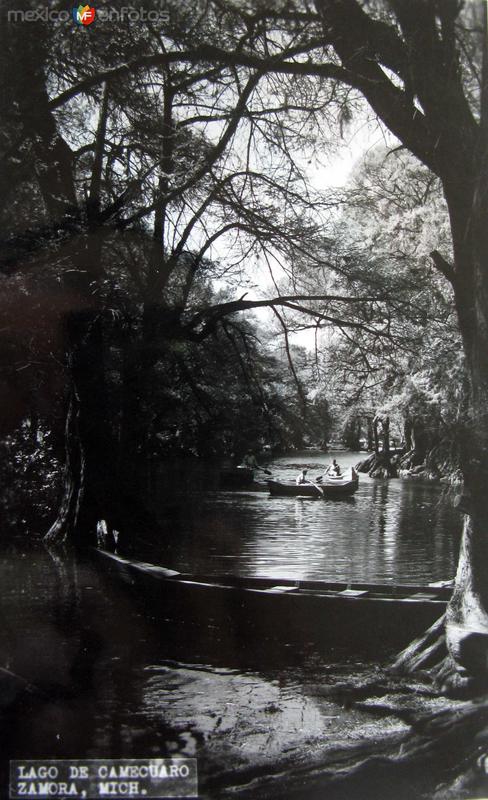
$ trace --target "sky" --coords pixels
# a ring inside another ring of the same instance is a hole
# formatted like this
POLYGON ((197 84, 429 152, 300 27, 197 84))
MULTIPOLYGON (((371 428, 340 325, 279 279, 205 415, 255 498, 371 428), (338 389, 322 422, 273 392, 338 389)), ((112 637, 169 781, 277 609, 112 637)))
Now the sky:
POLYGON ((310 180, 317 188, 330 187, 343 187, 347 182, 353 168, 366 154, 370 150, 380 145, 389 145, 394 147, 399 143, 393 136, 380 122, 370 116, 356 117, 350 125, 345 133, 342 144, 336 153, 332 154, 329 161, 310 175, 310 180))

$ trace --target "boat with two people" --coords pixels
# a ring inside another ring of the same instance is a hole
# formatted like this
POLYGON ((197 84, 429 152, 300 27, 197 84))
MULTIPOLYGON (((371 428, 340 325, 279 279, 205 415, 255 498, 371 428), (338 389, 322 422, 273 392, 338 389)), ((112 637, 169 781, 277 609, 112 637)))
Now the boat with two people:
POLYGON ((267 481, 270 494, 276 496, 291 496, 298 497, 327 498, 348 497, 355 493, 359 484, 358 475, 353 467, 343 472, 334 459, 323 476, 319 477, 315 480, 308 478, 308 469, 303 469, 297 478, 295 482, 283 482, 272 480, 267 481))

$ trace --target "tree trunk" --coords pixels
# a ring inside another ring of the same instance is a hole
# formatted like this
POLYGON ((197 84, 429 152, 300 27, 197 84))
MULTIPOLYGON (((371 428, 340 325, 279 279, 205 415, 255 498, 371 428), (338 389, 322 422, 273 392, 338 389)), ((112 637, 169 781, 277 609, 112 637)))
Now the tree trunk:
POLYGON ((373 425, 371 418, 368 417, 367 422, 367 432, 368 448, 368 452, 374 449, 373 425))
POLYGON ((404 437, 406 453, 410 451, 414 448, 413 435, 413 424, 411 418, 407 416, 404 422, 404 437))
POLYGON ((464 506, 466 510, 458 565, 453 596, 448 608, 446 629, 448 648, 461 676, 479 678, 482 673, 488 677, 488 580, 486 568, 488 561, 488 423, 487 415, 488 403, 488 364, 484 363, 488 354, 488 340, 486 320, 477 318, 478 331, 475 337, 477 356, 472 352, 468 358, 471 387, 470 411, 461 454, 466 499, 464 506), (484 357, 480 358, 482 349, 486 349, 484 357))
POLYGON ((119 490, 124 499, 124 524, 121 531, 122 542, 127 532, 149 527, 153 530, 157 522, 152 508, 155 498, 152 490, 153 476, 153 453, 158 444, 155 434, 158 429, 158 420, 167 410, 154 398, 157 379, 155 375, 155 363, 163 356, 168 344, 166 336, 171 339, 171 331, 175 323, 174 312, 156 304, 144 306, 142 317, 136 329, 124 340, 123 385, 117 475, 119 490))
POLYGON ((154 367, 155 355, 146 336, 147 332, 143 326, 131 339, 125 343, 123 369, 123 388, 118 475, 119 484, 126 499, 135 505, 143 503, 147 482, 147 473, 150 457, 148 450, 148 432, 151 426, 149 415, 152 392, 152 374, 154 367))
POLYGON ((101 315, 89 310, 71 314, 67 320, 67 345, 70 355, 70 380, 71 384, 65 432, 66 436, 66 459, 64 487, 57 518, 46 536, 48 541, 58 543, 70 541, 78 545, 90 545, 96 542, 97 523, 103 518, 111 525, 120 526, 119 500, 115 480, 116 453, 110 426, 103 356, 103 327, 101 315))
MULTIPOLYGON (((482 675, 488 679, 488 576, 486 566, 488 562, 488 270, 488 176, 488 65, 485 35, 484 39, 483 90, 486 96, 482 108, 478 152, 473 154, 473 167, 463 183, 447 184, 446 192, 452 227, 456 274, 454 279, 455 301, 466 357, 470 388, 469 409, 462 445, 461 458, 465 489, 468 499, 454 592, 447 612, 446 635, 449 651, 461 677, 477 679, 482 675)), ((486 27, 486 8, 483 21, 486 27)))
POLYGON ((80 506, 83 494, 84 457, 79 434, 79 405, 76 393, 73 388, 69 397, 65 428, 65 468, 63 482, 63 492, 57 513, 57 517, 45 537, 46 542, 55 544, 66 542, 70 531, 76 530, 80 506))
POLYGON ((382 424, 383 439, 382 450, 387 460, 390 456, 390 420, 389 416, 386 416, 383 421, 382 424))
POLYGON ((374 450, 377 455, 379 452, 379 430, 378 432, 379 425, 379 421, 377 417, 375 417, 373 421, 373 430, 374 446, 374 450))

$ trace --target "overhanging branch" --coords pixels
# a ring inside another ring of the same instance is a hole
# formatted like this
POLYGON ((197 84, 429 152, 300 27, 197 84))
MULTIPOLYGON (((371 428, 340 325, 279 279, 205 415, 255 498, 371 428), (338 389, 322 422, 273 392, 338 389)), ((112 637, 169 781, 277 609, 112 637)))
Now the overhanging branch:
POLYGON ((436 268, 453 286, 455 282, 455 273, 452 264, 443 257, 438 250, 433 250, 430 254, 436 268))
POLYGON ((393 339, 392 335, 385 329, 376 329, 356 320, 339 317, 333 312, 327 312, 304 305, 303 303, 320 301, 325 302, 340 302, 346 304, 354 304, 372 301, 379 298, 360 298, 338 295, 291 295, 259 300, 245 300, 244 296, 237 300, 224 303, 206 309, 196 313, 184 327, 185 332, 188 337, 199 341, 204 339, 213 332, 218 322, 233 314, 260 308, 269 308, 273 310, 277 307, 288 308, 299 313, 330 325, 339 325, 360 330, 375 337, 393 339))
MULTIPOLYGON (((211 62, 234 67, 241 66, 259 70, 261 72, 276 73, 336 79, 353 86, 357 85, 357 76, 346 68, 330 63, 319 64, 312 61, 288 61, 290 54, 287 50, 278 56, 265 57, 243 52, 229 52, 216 46, 201 44, 196 50, 173 51, 145 56, 125 64, 97 72, 74 85, 50 101, 50 109, 56 109, 82 93, 91 90, 105 82, 127 75, 144 68, 160 68, 176 62, 189 63, 211 62)), ((307 43, 301 49, 304 53, 323 46, 323 39, 307 43)))

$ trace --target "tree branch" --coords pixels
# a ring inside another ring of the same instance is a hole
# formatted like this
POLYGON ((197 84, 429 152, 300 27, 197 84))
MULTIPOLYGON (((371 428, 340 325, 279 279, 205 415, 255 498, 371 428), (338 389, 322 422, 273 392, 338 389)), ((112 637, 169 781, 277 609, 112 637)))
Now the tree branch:
POLYGON ((361 322, 340 318, 331 313, 327 313, 300 304, 304 302, 324 301, 322 302, 333 301, 353 304, 367 302, 369 298, 358 298, 336 295, 292 295, 260 300, 246 300, 242 298, 210 307, 194 314, 191 320, 184 326, 188 337, 201 341, 214 330, 217 323, 229 315, 258 308, 267 308, 284 307, 327 323, 359 329, 376 337, 392 339, 391 334, 384 330, 376 330, 361 322), (203 326, 202 330, 197 333, 196 328, 203 326))
POLYGON ((307 413, 307 399, 294 365, 291 353, 289 341, 288 329, 284 319, 278 311, 276 307, 273 307, 273 312, 279 321, 283 331, 284 336, 285 348, 288 364, 296 386, 302 412, 303 416, 306 417, 307 413))
POLYGON ((456 277, 453 265, 449 262, 442 256, 438 250, 433 250, 430 254, 436 268, 452 285, 454 285, 456 277))
MULTIPOLYGON (((256 69, 263 73, 267 72, 281 74, 298 75, 336 79, 355 87, 356 75, 344 68, 332 63, 318 64, 310 60, 304 61, 288 61, 289 54, 286 50, 277 56, 265 57, 243 52, 229 52, 218 47, 202 43, 196 50, 174 51, 145 56, 128 63, 99 72, 77 83, 50 101, 50 109, 57 109, 81 93, 89 91, 104 82, 127 75, 144 68, 160 68, 175 62, 185 63, 215 62, 228 66, 240 66, 256 69)), ((308 52, 324 45, 324 40, 320 39, 309 42, 301 48, 301 52, 308 52)))

